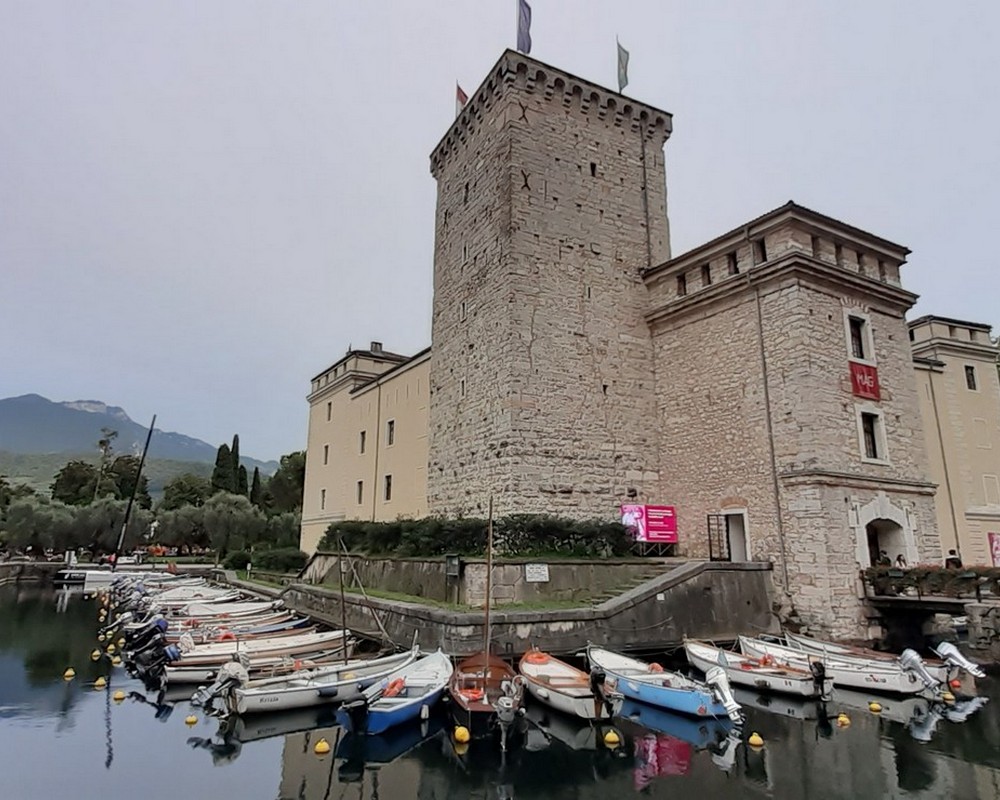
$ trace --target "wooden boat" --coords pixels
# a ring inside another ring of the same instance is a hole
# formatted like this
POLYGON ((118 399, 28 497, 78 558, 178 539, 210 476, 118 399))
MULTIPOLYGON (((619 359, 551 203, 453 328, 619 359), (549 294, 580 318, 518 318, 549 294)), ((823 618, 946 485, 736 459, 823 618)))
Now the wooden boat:
POLYGON ((605 683, 608 691, 661 708, 697 717, 727 717, 736 723, 742 719, 741 708, 733 697, 725 675, 721 670, 712 672, 710 676, 711 683, 698 681, 676 672, 664 670, 659 664, 652 664, 592 645, 587 648, 587 657, 590 664, 606 676, 605 683))
MULTIPOLYGON (((893 662, 902 656, 866 648, 829 642, 791 633, 785 633, 788 646, 807 652, 819 655, 851 655, 881 662, 893 662)), ((941 643, 936 650, 941 659, 921 659, 929 675, 936 681, 943 684, 947 683, 950 677, 950 671, 961 669, 976 677, 986 676, 980 666, 968 660, 951 643, 941 643)))
POLYGON ((820 655, 793 648, 779 642, 762 639, 739 636, 739 647, 742 654, 758 659, 768 658, 805 670, 811 670, 813 663, 820 662, 835 686, 901 694, 915 694, 928 690, 935 690, 940 684, 932 680, 929 686, 914 669, 907 669, 903 660, 875 660, 861 656, 848 654, 838 655, 820 655))
POLYGON ((380 734, 390 729, 414 720, 429 717, 431 708, 440 700, 453 674, 453 667, 450 659, 439 650, 395 670, 383 678, 375 685, 365 690, 360 700, 341 706, 337 713, 338 722, 348 731, 354 733, 380 734))
POLYGON ((689 662, 704 673, 715 666, 721 668, 732 683, 756 688, 761 690, 779 692, 806 697, 827 697, 832 689, 832 680, 826 675, 821 663, 814 662, 812 670, 799 668, 770 657, 754 658, 732 651, 725 650, 706 643, 693 640, 685 640, 684 648, 689 662))
POLYGON ((561 712, 588 720, 607 719, 611 717, 611 704, 604 695, 603 678, 597 681, 598 673, 587 673, 535 648, 525 653, 519 664, 519 671, 525 682, 525 687, 533 697, 561 712))
POLYGON ((240 714, 293 709, 335 702, 341 703, 358 699, 364 690, 392 673, 413 663, 419 655, 419 649, 415 647, 409 651, 375 659, 349 661, 339 665, 299 671, 290 676, 264 678, 246 681, 240 685, 233 686, 225 695, 225 702, 230 712, 240 714))

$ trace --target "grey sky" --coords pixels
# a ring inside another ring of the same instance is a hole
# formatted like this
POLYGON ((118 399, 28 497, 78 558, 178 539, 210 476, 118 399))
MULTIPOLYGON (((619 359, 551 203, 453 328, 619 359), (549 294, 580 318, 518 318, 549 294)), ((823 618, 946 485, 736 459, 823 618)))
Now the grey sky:
MULTIPOLYGON (((140 423, 158 412, 160 426, 218 443, 239 432, 245 453, 268 458, 305 446, 308 379, 354 345, 378 338, 395 351, 413 352, 429 344, 434 190, 427 157, 453 118, 455 80, 470 94, 505 47, 514 45, 515 0, 413 2, 208 0, 92 3, 0 0, 0 396, 36 392, 56 400, 97 399, 123 406, 140 423)), ((915 313, 934 313, 996 324, 998 282, 992 241, 1000 207, 999 4, 992 2, 635 2, 533 0, 533 56, 604 85, 615 84, 615 33, 631 54, 629 94, 674 113, 674 134, 666 148, 673 249, 677 254, 790 199, 913 248, 903 282, 923 297, 915 313)))

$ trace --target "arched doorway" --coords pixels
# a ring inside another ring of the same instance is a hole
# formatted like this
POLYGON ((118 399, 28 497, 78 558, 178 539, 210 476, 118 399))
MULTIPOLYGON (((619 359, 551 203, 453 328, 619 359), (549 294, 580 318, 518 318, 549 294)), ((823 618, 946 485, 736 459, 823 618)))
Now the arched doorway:
POLYGON ((880 556, 888 560, 890 564, 894 564, 898 555, 907 556, 907 548, 903 528, 897 523, 888 519, 880 518, 868 522, 865 527, 869 560, 869 565, 879 564, 880 556))

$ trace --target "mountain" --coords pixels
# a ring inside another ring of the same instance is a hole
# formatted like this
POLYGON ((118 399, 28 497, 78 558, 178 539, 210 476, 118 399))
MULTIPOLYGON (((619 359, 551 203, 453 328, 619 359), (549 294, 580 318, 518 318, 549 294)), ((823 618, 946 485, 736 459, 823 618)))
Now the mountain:
MULTIPOLYGON (((0 399, 0 450, 15 454, 95 454, 103 427, 119 432, 113 446, 116 453, 141 453, 148 428, 131 420, 122 408, 91 400, 55 403, 35 393, 22 396, 0 399)), ((182 434, 154 429, 148 458, 214 464, 218 447, 182 434)), ((241 457, 241 462, 250 472, 256 466, 265 474, 272 474, 278 467, 277 462, 241 457)))

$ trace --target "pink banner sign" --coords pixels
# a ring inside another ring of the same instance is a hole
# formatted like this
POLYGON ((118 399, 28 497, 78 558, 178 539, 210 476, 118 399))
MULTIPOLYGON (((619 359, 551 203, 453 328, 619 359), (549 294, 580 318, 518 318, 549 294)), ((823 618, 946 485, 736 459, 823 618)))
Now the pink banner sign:
POLYGON ((676 511, 674 506, 653 505, 633 505, 621 505, 622 524, 627 528, 632 531, 636 541, 655 543, 678 543, 678 536, 676 518, 676 511))
POLYGON ((1000 533, 994 532, 989 532, 988 537, 993 566, 1000 566, 1000 533))

